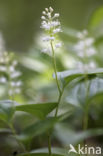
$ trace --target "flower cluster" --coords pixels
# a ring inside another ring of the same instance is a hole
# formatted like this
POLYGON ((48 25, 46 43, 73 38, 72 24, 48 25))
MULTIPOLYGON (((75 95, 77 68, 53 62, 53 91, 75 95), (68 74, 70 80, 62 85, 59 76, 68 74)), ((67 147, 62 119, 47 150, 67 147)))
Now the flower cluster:
MULTIPOLYGON (((59 48, 63 45, 62 44, 60 41, 56 41, 56 35, 63 30, 61 30, 61 25, 58 19, 59 15, 59 13, 57 13, 53 14, 53 10, 54 11, 52 7, 48 7, 50 8, 45 8, 45 11, 42 12, 42 16, 41 19, 43 20, 41 24, 41 28, 45 30, 46 34, 47 35, 43 36, 42 40, 45 42, 50 42, 48 43, 55 41, 55 48, 59 48)), ((49 53, 50 55, 51 51, 49 46, 44 49, 43 50, 44 53, 49 53)))
POLYGON ((9 61, 8 53, 6 52, 5 51, 5 47, 4 49, 5 45, 4 47, 4 42, 1 32, 0 34, 0 84, 4 84, 7 83, 7 76, 6 78, 5 73, 8 71, 7 66, 7 65, 9 61))
POLYGON ((77 52, 78 56, 83 57, 81 58, 85 57, 89 57, 95 54, 96 52, 96 51, 93 45, 94 41, 94 38, 88 37, 88 33, 85 29, 83 32, 79 33, 78 34, 79 41, 76 46, 75 44, 75 47, 74 47, 77 52))
POLYGON ((95 68, 96 66, 96 65, 94 61, 90 62, 87 61, 89 61, 88 58, 96 54, 96 49, 94 48, 94 44, 93 46, 95 40, 93 39, 95 38, 88 37, 88 31, 86 30, 83 31, 78 33, 78 37, 79 39, 78 43, 74 46, 74 49, 79 57, 81 58, 82 62, 79 62, 75 65, 79 67, 77 68, 84 68, 86 69, 91 68, 95 68))
POLYGON ((10 63, 8 68, 9 82, 9 95, 12 96, 16 94, 19 94, 21 91, 22 82, 23 81, 19 80, 20 75, 21 77, 21 72, 16 69, 18 62, 16 60, 12 60, 14 61, 10 61, 12 62, 10 63))
POLYGON ((2 34, 0 34, 0 84, 3 84, 8 85, 8 93, 10 96, 20 93, 21 89, 22 82, 17 79, 20 77, 21 74, 22 73, 16 70, 17 62, 18 61, 14 60, 13 59, 9 53, 5 52, 4 40, 3 39, 2 34))

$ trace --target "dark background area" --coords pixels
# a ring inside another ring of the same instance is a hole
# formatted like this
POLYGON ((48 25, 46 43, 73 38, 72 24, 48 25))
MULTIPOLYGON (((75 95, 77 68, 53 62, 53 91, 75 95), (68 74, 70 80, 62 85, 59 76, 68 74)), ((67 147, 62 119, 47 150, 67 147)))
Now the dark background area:
POLYGON ((3 33, 6 44, 7 50, 15 51, 20 52, 27 52, 30 47, 34 44, 34 40, 36 33, 40 31, 40 18, 42 10, 46 7, 52 6, 55 10, 61 14, 61 21, 62 25, 80 30, 86 28, 87 26, 92 13, 96 10, 95 9, 103 5, 103 0, 8 0, 10 1, 4 0, 0 0, 0 31, 3 33))

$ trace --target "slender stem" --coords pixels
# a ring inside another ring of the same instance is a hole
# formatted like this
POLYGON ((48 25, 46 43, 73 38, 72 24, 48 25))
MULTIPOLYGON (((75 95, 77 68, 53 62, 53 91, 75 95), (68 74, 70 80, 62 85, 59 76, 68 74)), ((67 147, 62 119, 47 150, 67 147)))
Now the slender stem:
POLYGON ((49 133, 48 135, 48 148, 49 156, 53 155, 52 154, 51 147, 51 137, 49 133))
POLYGON ((12 124, 9 124, 9 126, 12 131, 12 132, 14 135, 20 147, 22 147, 24 153, 25 152, 26 152, 25 148, 21 142, 21 140, 20 142, 18 138, 17 140, 16 133, 16 132, 12 124))
POLYGON ((55 114, 55 117, 57 117, 59 106, 61 99, 64 91, 64 87, 59 95, 58 102, 58 103, 55 114))
POLYGON ((89 106, 88 99, 89 92, 90 84, 87 84, 86 91, 87 92, 86 95, 86 101, 85 108, 84 121, 83 129, 86 130, 88 127, 88 121, 89 115, 88 117, 89 113, 88 115, 89 110, 89 106))
POLYGON ((58 79, 57 74, 56 62, 55 58, 55 54, 53 45, 52 41, 50 42, 53 56, 53 63, 55 75, 57 85, 59 93, 60 95, 61 93, 61 91, 58 79))
MULTIPOLYGON (((85 83, 86 91, 86 95, 85 108, 84 117, 84 121, 83 125, 84 123, 83 128, 85 130, 87 130, 88 126, 88 117, 89 107, 88 98, 90 85, 88 81, 88 77, 86 69, 84 67, 85 75, 85 83)), ((84 64, 88 64, 87 60, 87 56, 86 51, 87 47, 85 44, 84 55, 84 64)))
MULTIPOLYGON (((55 54, 53 45, 52 40, 50 43, 52 51, 53 59, 53 64, 54 70, 56 81, 57 87, 59 92, 59 96, 58 103, 56 110, 55 117, 57 117, 58 110, 60 101, 61 99, 62 93, 59 83, 57 75, 57 70, 56 65, 55 54)), ((49 156, 53 155, 52 154, 51 147, 51 136, 52 135, 48 134, 48 146, 49 156)))

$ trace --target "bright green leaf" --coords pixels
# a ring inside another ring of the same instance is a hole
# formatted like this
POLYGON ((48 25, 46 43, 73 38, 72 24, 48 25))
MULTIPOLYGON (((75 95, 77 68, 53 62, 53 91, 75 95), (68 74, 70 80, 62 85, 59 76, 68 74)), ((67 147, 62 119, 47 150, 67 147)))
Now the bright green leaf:
POLYGON ((91 17, 89 24, 89 29, 93 32, 96 37, 102 36, 103 34, 103 28, 102 30, 103 26, 103 6, 99 8, 93 13, 93 15, 91 17))
POLYGON ((87 74, 88 75, 94 75, 99 74, 103 74, 103 68, 97 68, 95 69, 89 69, 86 71, 79 69, 70 70, 66 71, 60 72, 57 73, 59 79, 64 79, 65 81, 65 85, 66 85, 72 81, 73 80, 79 77, 84 76, 87 74))
POLYGON ((27 112, 31 114, 36 116, 37 117, 41 119, 43 119, 51 112, 56 108, 57 104, 56 102, 54 103, 49 103, 35 104, 20 105, 17 105, 16 107, 17 112, 18 111, 22 111, 27 112))

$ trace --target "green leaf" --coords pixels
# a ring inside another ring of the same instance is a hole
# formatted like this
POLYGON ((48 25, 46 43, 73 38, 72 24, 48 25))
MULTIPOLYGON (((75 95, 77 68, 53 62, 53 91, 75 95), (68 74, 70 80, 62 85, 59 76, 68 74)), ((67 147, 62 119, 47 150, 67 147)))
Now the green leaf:
POLYGON ((10 121, 12 118, 14 114, 15 110, 15 105, 14 107, 15 103, 15 102, 8 100, 3 100, 5 101, 0 101, 0 119, 6 122, 10 122, 10 121))
POLYGON ((70 37, 77 38, 78 36, 78 31, 74 29, 66 27, 63 27, 63 34, 64 34, 70 37))
POLYGON ((103 26, 103 6, 99 8, 93 13, 93 15, 91 17, 89 24, 89 29, 93 32, 96 37, 102 36, 103 34, 103 28, 102 30, 103 26))
POLYGON ((103 6, 101 7, 95 11, 93 15, 92 14, 92 18, 90 24, 91 26, 96 27, 99 25, 101 25, 99 24, 103 22, 103 6))
POLYGON ((10 129, 4 128, 0 128, 0 133, 9 133, 7 134, 12 133, 10 129))
MULTIPOLYGON (((53 147, 51 149, 52 153, 58 154, 62 155, 60 154, 64 155, 66 152, 65 148, 61 148, 53 147)), ((36 149, 32 150, 32 153, 48 153, 48 148, 47 147, 45 148, 36 149)))
POLYGON ((37 121, 39 122, 33 124, 26 128, 24 130, 19 137, 19 139, 23 140, 38 136, 38 135, 42 135, 41 134, 46 132, 47 130, 51 128, 57 123, 58 119, 56 118, 48 118, 46 119, 41 121, 37 121))
MULTIPOLYGON (((79 77, 84 76, 87 74, 88 75, 94 75, 99 74, 103 74, 103 68, 98 68, 94 69, 89 69, 86 71, 79 69, 70 70, 66 71, 60 72, 57 73, 58 77, 58 79, 64 79, 65 81, 65 85, 66 85, 72 81, 73 80, 79 77)), ((55 79, 55 75, 53 75, 54 77, 55 79)))
POLYGON ((48 103, 34 104, 20 105, 16 106, 16 111, 22 111, 27 112, 33 115, 34 115, 40 119, 43 119, 51 112, 57 107, 57 103, 56 102, 54 103, 48 103))
MULTIPOLYGON (((47 153, 29 153, 25 154, 20 154, 16 156, 29 156, 27 155, 32 156, 51 156, 47 153)), ((63 156, 65 155, 56 154, 52 154, 52 156, 63 156)))
MULTIPOLYGON (((102 92, 103 94, 103 79, 98 77, 94 78, 93 78, 89 80, 88 81, 89 88, 88 93, 88 97, 87 96, 87 90, 85 84, 86 83, 82 80, 74 84, 72 88, 70 88, 69 93, 69 94, 66 99, 66 101, 70 104, 74 105, 75 106, 81 106, 83 107, 86 101, 89 103, 91 103, 92 100, 101 94, 102 94, 102 96, 103 96, 102 92), (89 99, 87 101, 86 98, 87 98, 89 99)), ((98 100, 97 103, 98 105, 98 100)))
POLYGON ((76 132, 75 131, 70 129, 67 125, 63 124, 58 124, 56 127, 56 132, 55 136, 60 140, 63 145, 68 146, 69 144, 73 144, 76 145, 76 144, 81 142, 85 139, 97 136, 99 136, 103 135, 103 131, 102 127, 101 129, 91 129, 86 131, 76 132))

